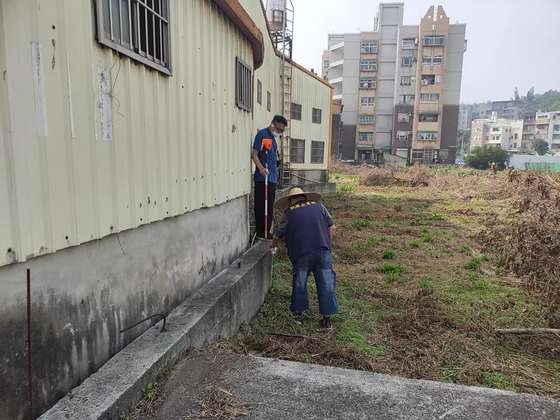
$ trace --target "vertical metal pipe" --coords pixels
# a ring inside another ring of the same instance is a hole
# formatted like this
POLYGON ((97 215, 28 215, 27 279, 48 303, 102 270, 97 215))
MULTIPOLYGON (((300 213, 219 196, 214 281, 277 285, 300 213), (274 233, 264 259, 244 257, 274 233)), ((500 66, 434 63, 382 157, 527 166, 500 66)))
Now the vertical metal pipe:
POLYGON ((28 396, 30 419, 34 419, 33 408, 33 403, 32 380, 32 356, 31 333, 31 277, 30 270, 28 267, 27 272, 27 343, 28 385, 28 396))

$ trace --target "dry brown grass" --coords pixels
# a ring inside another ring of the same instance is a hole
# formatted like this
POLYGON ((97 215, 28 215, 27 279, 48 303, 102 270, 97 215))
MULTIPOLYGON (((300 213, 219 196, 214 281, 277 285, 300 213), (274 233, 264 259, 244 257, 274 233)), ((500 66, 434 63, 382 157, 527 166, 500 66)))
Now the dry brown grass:
POLYGON ((204 398, 200 403, 200 418, 207 419, 212 419, 227 420, 247 416, 250 410, 250 405, 239 400, 232 392, 217 386, 211 386, 206 389, 206 394, 204 398))

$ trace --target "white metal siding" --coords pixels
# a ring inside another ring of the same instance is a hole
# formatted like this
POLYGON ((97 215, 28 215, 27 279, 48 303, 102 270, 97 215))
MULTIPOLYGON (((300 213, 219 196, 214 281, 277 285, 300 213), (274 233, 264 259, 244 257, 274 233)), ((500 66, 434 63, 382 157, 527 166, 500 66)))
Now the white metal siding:
POLYGON ((173 77, 168 77, 98 45, 94 38, 94 20, 90 1, 62 0, 1 0, 0 8, 0 265, 47 253, 200 208, 216 205, 248 193, 250 186, 249 145, 253 130, 252 115, 235 107, 235 57, 252 64, 252 49, 231 22, 208 0, 171 0, 173 77), (8 254, 9 247, 15 251, 15 259, 8 254))
POLYGON ((319 169, 326 170, 328 167, 328 161, 330 146, 329 130, 330 116, 331 89, 305 72, 294 66, 293 71, 292 102, 302 104, 302 121, 292 120, 291 137, 305 140, 305 164, 291 164, 294 169, 319 169), (310 163, 311 157, 311 141, 323 141, 325 145, 324 160, 323 164, 314 164, 310 163), (317 108, 322 110, 321 124, 312 123, 312 108, 317 108))

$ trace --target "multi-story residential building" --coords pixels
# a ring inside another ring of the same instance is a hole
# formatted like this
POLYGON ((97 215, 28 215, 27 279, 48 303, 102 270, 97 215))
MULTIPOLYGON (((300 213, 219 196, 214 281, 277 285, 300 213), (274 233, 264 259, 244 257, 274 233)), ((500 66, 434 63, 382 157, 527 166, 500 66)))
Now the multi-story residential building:
POLYGON ((523 126, 523 119, 511 120, 513 119, 498 118, 497 113, 493 112, 491 118, 483 119, 477 119, 472 121, 470 148, 471 152, 476 147, 486 145, 498 147, 513 152, 519 152, 522 148, 523 126))
POLYGON ((521 118, 524 106, 522 101, 518 100, 503 100, 501 101, 493 101, 491 104, 491 111, 496 113, 498 118, 517 119, 521 118))
POLYGON ((554 112, 541 112, 525 114, 523 119, 524 123, 523 132, 523 141, 522 147, 524 151, 533 151, 533 143, 537 140, 543 140, 548 143, 550 152, 560 153, 560 114, 559 110, 554 112))
POLYGON ((329 81, 334 87, 334 98, 341 100, 344 106, 342 120, 344 124, 343 143, 350 144, 355 143, 355 159, 379 161, 387 152, 406 157, 413 162, 437 162, 452 163, 455 159, 463 56, 465 49, 465 24, 451 24, 442 6, 430 7, 418 26, 403 25, 404 3, 381 3, 373 32, 330 34, 328 40, 328 51, 329 59, 327 75, 329 81))

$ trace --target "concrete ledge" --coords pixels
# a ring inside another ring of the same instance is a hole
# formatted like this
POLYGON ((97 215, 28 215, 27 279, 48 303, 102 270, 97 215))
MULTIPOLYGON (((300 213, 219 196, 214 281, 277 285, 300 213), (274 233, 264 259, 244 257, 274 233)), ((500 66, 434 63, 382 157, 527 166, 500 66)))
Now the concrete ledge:
POLYGON ((77 419, 109 419, 120 418, 128 413, 130 407, 140 399, 147 384, 153 381, 164 368, 175 362, 189 349, 235 333, 243 321, 249 321, 258 311, 271 284, 271 261, 268 242, 259 242, 231 265, 181 304, 167 318, 167 331, 160 333, 160 324, 154 326, 112 358, 102 367, 39 418, 46 420, 77 419))
MULTIPOLYGON (((296 186, 303 189, 304 191, 311 192, 315 192, 323 194, 336 193, 336 183, 326 182, 328 183, 310 183, 295 185, 296 186)), ((281 198, 282 196, 286 195, 289 190, 292 186, 277 191, 277 198, 281 198)))
POLYGON ((490 420, 497 419, 520 420, 534 419, 545 420, 556 420, 560 418, 560 402, 552 399, 491 389, 409 379, 367 372, 221 352, 205 349, 190 354, 176 366, 164 389, 165 401, 159 410, 157 418, 172 420, 191 418, 200 418, 200 406, 198 402, 204 400, 208 387, 220 388, 229 391, 240 401, 251 408, 245 419, 367 419, 386 420, 401 419, 490 420))

